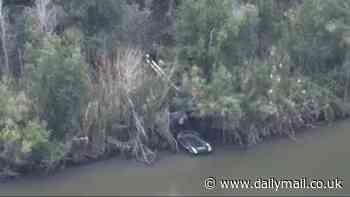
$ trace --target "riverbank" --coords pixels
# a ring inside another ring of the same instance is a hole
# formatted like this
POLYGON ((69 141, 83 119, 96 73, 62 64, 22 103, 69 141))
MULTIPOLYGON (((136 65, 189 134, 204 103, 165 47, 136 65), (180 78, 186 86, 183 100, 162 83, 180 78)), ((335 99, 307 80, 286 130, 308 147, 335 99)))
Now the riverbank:
MULTIPOLYGON (((80 169, 120 155, 138 162, 153 167, 173 156, 162 151, 178 151, 177 132, 190 129, 195 130, 220 150, 221 145, 239 145, 240 149, 260 151, 260 144, 286 136, 297 143, 296 135, 319 121, 333 122, 350 116, 350 34, 349 11, 340 8, 350 7, 350 1, 311 0, 294 3, 275 0, 262 1, 208 0, 197 1, 153 0, 121 1, 73 1, 35 0, 28 4, 21 1, 0 0, 0 26, 2 46, 0 73, 0 177, 13 179, 40 174, 41 179, 45 179, 45 174, 57 176, 76 166, 80 169)), ((228 153, 220 161, 229 163, 236 153, 232 149, 232 154, 228 153)), ((277 150, 286 150, 290 145, 281 143, 277 150)), ((188 161, 193 170, 199 165, 188 161)), ((238 154, 235 163, 245 157, 238 154)), ((216 159, 218 152, 207 158, 216 159)), ((270 162, 277 162, 278 158, 270 158, 270 162)), ((291 163, 299 161, 295 156, 291 163)), ((140 175, 146 173, 139 168, 140 175)), ((173 161, 181 167, 181 162, 173 161)))
POLYGON ((79 167, 69 168, 59 173, 49 176, 42 177, 32 176, 21 179, 0 184, 0 195, 62 195, 66 196, 73 195, 209 195, 251 195, 255 194, 276 195, 325 195, 348 194, 350 190, 347 186, 350 179, 350 174, 348 170, 349 157, 348 140, 350 136, 349 130, 350 126, 349 120, 337 122, 336 124, 309 129, 298 133, 296 142, 286 138, 269 140, 247 150, 234 149, 230 146, 216 148, 214 154, 197 157, 192 157, 184 153, 175 154, 161 153, 159 161, 149 168, 138 162, 125 160, 118 158, 110 159, 79 167), (202 182, 204 178, 209 176, 226 178, 285 177, 294 177, 322 178, 326 179, 336 177, 342 178, 344 182, 344 190, 315 190, 311 191, 299 190, 282 191, 275 192, 262 190, 236 191, 224 190, 208 191, 204 190, 202 182), (148 180, 152 177, 156 177, 152 182, 148 180))
MULTIPOLYGON (((64 158, 59 166, 58 164, 57 167, 48 171, 43 168, 26 168, 20 169, 20 172, 15 172, 9 171, 2 174, 0 172, 0 183, 9 182, 7 181, 17 180, 24 177, 31 176, 39 176, 43 177, 58 174, 67 169, 80 167, 88 165, 92 165, 99 162, 104 161, 118 157, 131 162, 136 161, 133 157, 127 153, 123 153, 121 151, 106 153, 97 158, 89 157, 84 157, 79 160, 74 161, 67 158, 64 158)), ((233 150, 245 150, 256 147, 247 147, 237 144, 223 144, 219 137, 210 135, 213 132, 201 132, 204 137, 216 147, 230 147, 235 149, 233 150)), ((165 154, 166 151, 171 154, 175 153, 169 149, 163 148, 161 155, 157 156, 157 158, 150 166, 154 166, 157 161, 162 159, 162 157, 166 157, 170 154, 165 154)), ((264 142, 268 143, 272 141, 281 140, 287 138, 291 140, 296 140, 293 138, 288 138, 287 136, 283 136, 279 135, 280 136, 274 136, 264 139, 264 142)), ((318 127, 325 126, 328 124, 325 122, 318 122, 312 126, 317 128, 318 127)), ((302 129, 297 133, 303 133, 308 129, 302 129)), ((177 150, 181 153, 182 149, 177 150)), ((143 163, 142 165, 148 166, 143 163)))

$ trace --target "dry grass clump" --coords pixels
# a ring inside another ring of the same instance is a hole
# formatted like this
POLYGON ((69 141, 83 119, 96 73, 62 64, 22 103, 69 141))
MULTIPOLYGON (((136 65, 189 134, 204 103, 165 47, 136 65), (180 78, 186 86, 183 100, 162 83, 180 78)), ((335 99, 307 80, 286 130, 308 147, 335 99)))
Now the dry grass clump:
POLYGON ((167 103, 167 99, 170 89, 170 80, 172 71, 168 71, 152 63, 148 64, 144 62, 142 51, 133 49, 121 49, 116 52, 114 58, 103 57, 97 71, 96 82, 92 84, 91 91, 92 98, 88 106, 83 119, 83 130, 87 136, 91 139, 90 145, 93 149, 95 153, 101 155, 109 150, 119 150, 123 152, 130 153, 138 159, 149 164, 153 162, 156 157, 156 151, 149 148, 151 138, 157 137, 165 140, 169 144, 171 148, 177 150, 177 144, 169 129, 169 116, 167 103))

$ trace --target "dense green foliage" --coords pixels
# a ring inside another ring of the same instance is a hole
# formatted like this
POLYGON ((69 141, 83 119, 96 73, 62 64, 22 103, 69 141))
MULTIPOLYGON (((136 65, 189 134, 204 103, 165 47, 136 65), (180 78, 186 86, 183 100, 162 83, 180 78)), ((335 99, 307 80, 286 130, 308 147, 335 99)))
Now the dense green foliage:
POLYGON ((105 0, 101 1, 91 0, 87 0, 85 1, 57 1, 56 3, 63 6, 63 8, 72 20, 77 20, 81 28, 85 35, 89 37, 94 36, 101 32, 107 33, 115 30, 121 23, 124 12, 125 6, 126 1, 117 2, 113 0, 105 0))
POLYGON ((243 5, 240 7, 233 7, 241 5, 235 4, 231 1, 193 1, 186 1, 179 7, 179 17, 177 26, 178 30, 178 42, 180 53, 180 58, 190 64, 196 64, 203 68, 205 73, 209 76, 214 66, 222 64, 227 65, 239 65, 249 60, 256 53, 257 45, 257 35, 255 31, 258 21, 256 8, 250 5, 243 5))
POLYGON ((290 29, 289 41, 291 58, 296 65, 309 65, 305 69, 306 74, 328 72, 343 63, 345 56, 347 52, 346 48, 348 43, 346 43, 347 35, 349 28, 349 23, 348 19, 350 14, 346 9, 350 4, 348 1, 340 1, 336 2, 332 1, 307 1, 298 9, 289 11, 287 15, 290 29))
MULTIPOLYGON (((84 1, 36 0, 26 9, 18 9, 24 20, 10 20, 6 17, 1 17, 15 36, 3 36, 2 49, 7 44, 11 64, 18 61, 20 65, 10 65, 10 69, 22 71, 15 77, 2 75, 2 79, 15 78, 9 83, 4 79, 0 84, 0 175, 29 168, 40 168, 53 169, 65 163, 78 162, 118 152, 131 155, 149 164, 155 160, 156 150, 163 148, 177 150, 177 143, 174 136, 178 128, 173 128, 170 112, 177 111, 186 112, 192 122, 184 127, 196 129, 207 136, 221 136, 221 143, 236 143, 244 145, 253 145, 271 136, 286 135, 293 138, 296 131, 320 121, 332 121, 349 116, 350 64, 350 2, 345 0, 315 0, 293 1, 265 0, 261 1, 241 0, 148 0, 142 1, 88 0, 84 1), (146 52, 153 57, 167 57, 157 65, 144 61, 146 52)), ((5 6, 16 6, 16 2, 5 6)), ((1 62, 5 61, 6 57, 1 57, 1 62)))
POLYGON ((328 88, 338 95, 343 97, 347 100, 348 83, 349 79, 348 70, 349 61, 348 57, 349 51, 349 13, 347 9, 350 5, 349 1, 305 1, 302 6, 294 10, 290 10, 288 14, 288 22, 286 26, 285 43, 293 64, 301 72, 313 78, 313 80, 328 88))
POLYGON ((9 81, 4 81, 0 83, 0 91, 1 95, 0 104, 0 166, 0 173, 4 169, 17 169, 27 165, 32 165, 37 164, 43 161, 43 160, 34 159, 44 157, 46 156, 36 151, 39 147, 46 146, 50 146, 49 138, 50 134, 45 125, 42 121, 40 121, 33 111, 33 103, 26 95, 23 91, 16 92, 9 81))
POLYGON ((180 6, 178 24, 178 45, 181 59, 194 66, 193 69, 190 93, 198 100, 198 105, 194 107, 201 119, 208 119, 206 127, 215 129, 231 135, 224 134, 227 140, 234 139, 243 144, 255 144, 264 137, 280 133, 294 136, 295 130, 318 120, 324 119, 329 120, 344 116, 347 112, 347 104, 341 101, 342 96, 347 98, 348 78, 347 42, 348 37, 347 20, 349 12, 342 8, 348 7, 349 3, 345 1, 338 2, 313 0, 288 8, 288 4, 276 11, 280 3, 276 1, 258 1, 245 4, 238 1, 208 1, 188 1, 180 6))
POLYGON ((87 100, 89 81, 86 65, 82 61, 80 54, 79 47, 69 45, 63 40, 57 37, 49 37, 44 40, 43 47, 34 49, 29 47, 27 50, 32 53, 36 57, 33 61, 32 65, 28 66, 28 72, 30 76, 29 83, 31 85, 30 90, 34 97, 42 117, 46 119, 48 124, 48 128, 54 131, 52 136, 63 139, 67 133, 79 131, 80 123, 79 121, 82 109, 87 100))

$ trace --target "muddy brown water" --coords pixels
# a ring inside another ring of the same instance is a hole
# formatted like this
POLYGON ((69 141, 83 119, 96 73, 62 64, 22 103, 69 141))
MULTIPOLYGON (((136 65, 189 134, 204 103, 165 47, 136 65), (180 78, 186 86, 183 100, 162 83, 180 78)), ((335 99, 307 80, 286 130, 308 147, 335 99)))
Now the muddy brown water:
POLYGON ((274 139, 247 150, 241 150, 231 147, 216 147, 215 152, 209 155, 193 157, 183 153, 174 154, 168 153, 160 153, 158 162, 152 168, 134 161, 117 158, 82 166, 69 168, 50 176, 29 176, 5 183, 0 183, 0 195, 30 195, 34 196, 47 195, 77 195, 81 196, 98 195, 207 195, 256 195, 260 194, 267 195, 332 195, 350 195, 350 119, 330 125, 312 129, 299 133, 296 141, 285 138, 281 139, 274 139), (269 189, 220 189, 219 179, 248 179, 257 180, 257 178, 267 179, 271 178, 280 179, 304 178, 312 179, 329 179, 338 178, 342 180, 343 189, 281 189, 277 191, 269 189), (203 180, 207 177, 213 177, 218 179, 216 189, 206 191, 203 180))

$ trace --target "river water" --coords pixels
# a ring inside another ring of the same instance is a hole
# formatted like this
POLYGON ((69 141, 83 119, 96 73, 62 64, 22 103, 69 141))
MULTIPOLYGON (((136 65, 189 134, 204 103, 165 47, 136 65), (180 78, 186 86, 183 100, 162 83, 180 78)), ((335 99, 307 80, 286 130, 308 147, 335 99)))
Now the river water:
POLYGON ((175 154, 169 153, 160 153, 158 162, 152 168, 131 160, 117 158, 77 167, 68 168, 54 175, 43 177, 36 176, 23 178, 6 183, 0 184, 0 195, 31 195, 35 196, 44 195, 141 195, 251 195, 261 194, 268 195, 281 195, 285 194, 292 195, 325 195, 350 194, 350 120, 331 125, 307 130, 298 134, 296 141, 285 138, 270 140, 247 150, 242 150, 232 147, 217 147, 213 154, 195 157, 182 153, 175 154), (221 189, 218 179, 218 188, 211 190, 205 190, 204 181, 206 177, 233 179, 250 179, 254 180, 258 178, 267 179, 272 178, 279 179, 308 178, 308 180, 315 179, 332 179, 337 177, 343 181, 343 189, 281 189, 277 191, 270 189, 221 189))

